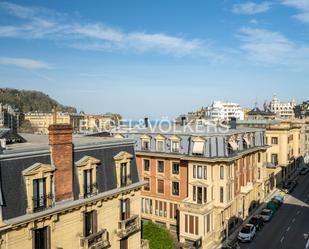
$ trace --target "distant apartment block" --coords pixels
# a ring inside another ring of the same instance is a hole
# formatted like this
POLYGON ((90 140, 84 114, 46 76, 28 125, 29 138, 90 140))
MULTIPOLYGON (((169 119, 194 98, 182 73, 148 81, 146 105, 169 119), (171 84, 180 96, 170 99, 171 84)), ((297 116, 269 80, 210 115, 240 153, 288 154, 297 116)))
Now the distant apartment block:
POLYGON ((309 120, 309 99, 308 101, 304 101, 302 104, 296 105, 294 110, 295 114, 295 117, 298 118, 302 119, 306 119, 308 118, 309 120))
POLYGON ((243 109, 239 104, 230 102, 214 101, 210 106, 201 108, 200 110, 194 112, 190 112, 187 114, 181 115, 176 119, 176 123, 180 125, 183 124, 203 123, 206 121, 218 121, 222 122, 223 121, 227 122, 228 121, 232 119, 230 118, 235 118, 240 120, 244 120, 245 113, 243 109))
POLYGON ((73 132, 79 132, 81 120, 83 119, 83 115, 72 113, 66 113, 60 112, 52 113, 30 112, 29 113, 25 113, 24 115, 25 120, 29 121, 35 133, 44 134, 48 134, 48 127, 52 124, 56 123, 69 124, 73 127, 73 132))
POLYGON ((7 104, 0 103, 0 128, 7 128, 13 131, 17 131, 20 126, 22 116, 18 110, 7 104))
POLYGON ((82 115, 82 119, 80 125, 80 132, 88 133, 99 132, 104 132, 108 131, 116 126, 120 124, 122 117, 118 114, 108 113, 106 114, 98 115, 84 114, 82 115))
POLYGON ((274 95, 272 99, 269 103, 265 102, 264 106, 266 110, 270 110, 272 112, 276 113, 278 117, 286 119, 295 118, 294 109, 296 105, 296 104, 295 100, 291 100, 290 102, 282 102, 278 99, 276 95, 274 95))
POLYGON ((265 133, 264 129, 234 127, 224 132, 218 130, 214 127, 206 127, 198 129, 189 126, 177 127, 177 130, 166 131, 151 128, 146 126, 145 128, 137 128, 118 130, 113 135, 118 138, 131 138, 135 140, 135 148, 140 178, 149 183, 142 190, 142 217, 144 221, 151 220, 177 233, 183 248, 211 248, 225 237, 227 226, 231 232, 254 210, 274 186, 266 178, 266 149, 265 133))
POLYGON ((301 142, 302 138, 302 128, 304 124, 302 121, 296 120, 246 120, 242 121, 237 121, 238 126, 265 129, 266 140, 266 144, 269 146, 266 152, 267 171, 269 172, 269 179, 277 186, 287 179, 287 178, 293 174, 301 162, 301 158, 304 156, 301 142))

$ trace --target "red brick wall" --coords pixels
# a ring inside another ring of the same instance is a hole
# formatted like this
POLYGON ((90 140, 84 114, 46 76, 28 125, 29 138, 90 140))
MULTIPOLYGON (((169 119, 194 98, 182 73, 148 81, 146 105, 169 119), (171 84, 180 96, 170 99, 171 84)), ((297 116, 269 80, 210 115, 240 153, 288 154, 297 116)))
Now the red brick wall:
POLYGON ((150 177, 150 191, 146 191, 142 190, 142 195, 152 197, 156 197, 172 201, 179 201, 185 199, 188 195, 188 165, 187 161, 180 161, 179 176, 180 180, 179 181, 179 196, 172 196, 172 183, 173 179, 171 165, 172 167, 172 161, 179 161, 177 160, 172 160, 168 158, 154 157, 146 157, 137 155, 137 161, 140 179, 144 179, 145 175, 147 177, 143 172, 143 159, 147 159, 150 160, 150 169, 149 173, 150 177), (157 172, 157 160, 161 160, 164 161, 164 172, 163 177, 157 177, 158 173, 157 172), (164 194, 157 194, 157 179, 164 179, 164 194))
POLYGON ((73 198, 73 157, 72 134, 72 129, 71 125, 65 124, 54 124, 49 127, 49 144, 51 149, 51 153, 52 161, 56 168, 54 176, 55 192, 55 197, 56 201, 60 201, 73 198))

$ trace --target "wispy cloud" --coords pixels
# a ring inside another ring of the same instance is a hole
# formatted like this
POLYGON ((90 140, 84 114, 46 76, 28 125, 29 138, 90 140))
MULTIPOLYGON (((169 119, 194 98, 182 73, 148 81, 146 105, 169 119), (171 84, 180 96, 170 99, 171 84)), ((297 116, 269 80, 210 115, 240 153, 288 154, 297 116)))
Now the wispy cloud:
POLYGON ((83 23, 75 20, 71 20, 64 15, 43 8, 27 7, 22 6, 5 2, 1 2, 0 8, 10 14, 24 21, 21 25, 4 25, 0 26, 0 37, 6 37, 26 39, 45 39, 60 40, 69 46, 74 48, 86 50, 131 52, 140 53, 153 52, 161 54, 167 54, 175 56, 191 56, 220 57, 217 52, 214 52, 208 43, 202 40, 196 39, 191 39, 181 36, 175 36, 162 33, 150 33, 137 31, 135 32, 126 32, 116 28, 108 26, 102 23, 83 23))
POLYGON ((42 61, 25 58, 18 58, 4 57, 0 57, 0 65, 14 66, 17 67, 27 69, 49 69, 51 68, 49 64, 47 63, 42 61))
POLYGON ((283 0, 281 1, 283 5, 295 8, 299 10, 301 12, 293 16, 293 17, 300 21, 304 23, 309 23, 309 1, 307 0, 283 0))
POLYGON ((270 9, 271 4, 268 2, 257 3, 253 2, 246 2, 244 3, 234 4, 232 10, 233 13, 238 14, 252 15, 261 13, 266 12, 270 9))
POLYGON ((244 53, 247 58, 257 63, 265 65, 279 65, 286 66, 294 70, 308 68, 309 64, 309 45, 297 43, 290 40, 279 32, 275 32, 263 29, 242 28, 238 36, 242 43, 240 48, 244 53))

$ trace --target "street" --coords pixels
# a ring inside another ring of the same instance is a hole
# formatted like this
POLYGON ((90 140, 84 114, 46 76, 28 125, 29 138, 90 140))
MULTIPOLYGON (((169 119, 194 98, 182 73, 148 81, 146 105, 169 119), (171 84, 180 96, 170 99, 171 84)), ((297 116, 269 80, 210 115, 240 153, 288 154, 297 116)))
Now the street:
POLYGON ((309 174, 298 177, 298 185, 290 195, 286 195, 284 203, 274 216, 272 220, 263 227, 261 231, 257 232, 256 236, 251 243, 240 243, 241 249, 305 249, 309 248, 309 197, 309 174))

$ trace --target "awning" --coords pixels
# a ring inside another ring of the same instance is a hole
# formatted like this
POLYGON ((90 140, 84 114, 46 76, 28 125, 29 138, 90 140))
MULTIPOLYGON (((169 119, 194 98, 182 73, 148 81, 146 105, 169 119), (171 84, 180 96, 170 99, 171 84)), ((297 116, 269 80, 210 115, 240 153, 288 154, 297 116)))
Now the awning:
POLYGON ((238 148, 238 144, 234 141, 230 141, 229 144, 231 146, 233 150, 237 150, 238 148))
POLYGON ((247 144, 247 146, 250 146, 250 142, 248 138, 246 137, 244 137, 244 139, 247 144))
POLYGON ((197 141, 193 143, 193 149, 192 153, 195 154, 204 154, 204 142, 200 141, 197 141))

